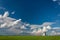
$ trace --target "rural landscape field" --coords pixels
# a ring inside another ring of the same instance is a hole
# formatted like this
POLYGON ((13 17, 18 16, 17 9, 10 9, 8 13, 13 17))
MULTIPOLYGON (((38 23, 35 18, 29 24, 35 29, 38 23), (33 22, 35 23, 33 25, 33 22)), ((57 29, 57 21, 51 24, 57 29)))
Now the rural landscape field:
POLYGON ((0 40, 60 40, 60 36, 0 36, 0 40))
POLYGON ((60 40, 60 0, 0 0, 0 40, 60 40))

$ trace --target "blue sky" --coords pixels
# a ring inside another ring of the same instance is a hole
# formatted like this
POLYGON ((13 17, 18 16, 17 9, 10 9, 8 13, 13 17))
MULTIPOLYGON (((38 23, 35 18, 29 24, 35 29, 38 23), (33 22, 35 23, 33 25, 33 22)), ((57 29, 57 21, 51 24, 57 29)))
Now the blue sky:
MULTIPOLYGON (((50 30, 51 32, 49 32, 51 33, 53 31, 53 32, 54 35, 54 31, 53 30, 56 29, 59 29, 60 29, 60 0, 0 0, 0 25, 1 23, 0 28, 0 35, 5 35, 3 34, 7 35, 12 34, 10 35, 18 34, 18 36, 21 32, 21 34, 25 34, 30 33, 28 34, 35 35, 35 34, 38 35, 36 34, 40 35, 40 33, 44 33, 46 30, 46 32, 50 30), (52 30, 52 31, 51 30, 49 29, 54 29, 52 30), (22 18, 22 22, 21 20, 22 18), (3 32, 3 30, 4 30, 4 31, 3 32)), ((60 35, 59 33, 58 35, 60 35)), ((59 31, 60 30, 58 30, 58 31, 59 31)), ((48 33, 48 34, 49 34, 50 33, 48 33)))
POLYGON ((3 10, 6 11, 7 9, 10 13, 14 11, 15 11, 15 14, 11 15, 10 16, 17 19, 21 18, 23 22, 26 22, 32 24, 41 24, 45 22, 54 22, 58 20, 59 22, 60 18, 60 5, 58 5, 58 3, 51 0, 0 0, 0 7, 6 8, 4 9, 6 10, 2 9, 1 12, 3 15, 3 10))

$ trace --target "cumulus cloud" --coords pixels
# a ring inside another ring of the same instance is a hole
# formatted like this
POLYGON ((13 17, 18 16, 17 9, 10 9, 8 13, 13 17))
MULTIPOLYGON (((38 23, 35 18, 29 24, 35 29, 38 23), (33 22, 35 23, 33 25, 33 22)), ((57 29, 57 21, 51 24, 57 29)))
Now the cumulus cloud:
POLYGON ((9 16, 9 12, 7 11, 6 11, 3 16, 3 18, 8 17, 9 16))
POLYGON ((55 31, 57 30, 54 30, 50 32, 49 35, 53 35, 51 36, 56 35, 60 35, 60 32, 57 32, 60 30, 55 31))
POLYGON ((48 30, 52 29, 51 26, 53 24, 55 23, 53 22, 44 22, 43 24, 39 25, 35 24, 34 26, 34 24, 30 24, 22 22, 21 19, 17 19, 19 20, 9 17, 9 12, 7 11, 3 14, 5 15, 0 15, 0 31, 2 34, 3 35, 19 35, 23 34, 36 35, 41 35, 45 32, 49 31, 48 30))
POLYGON ((58 0, 51 0, 55 2, 58 0))
MULTIPOLYGON (((5 15, 0 15, 0 29, 3 29, 1 30, 5 29, 6 31, 10 31, 8 32, 4 32, 6 33, 11 33, 9 32, 13 33, 12 32, 17 34, 18 33, 22 32, 21 29, 17 29, 16 27, 20 28, 19 27, 23 25, 21 23, 20 25, 21 19, 17 20, 13 18, 9 17, 7 16, 9 16, 9 12, 7 11, 3 14, 5 15)), ((3 32, 5 31, 1 31, 3 32)), ((4 35, 4 34, 3 33, 3 35, 4 35)))
POLYGON ((53 27, 52 29, 60 30, 60 27, 53 27))
POLYGON ((52 31, 48 34, 51 35, 56 35, 56 31, 52 31))
POLYGON ((2 17, 2 15, 0 15, 0 20, 2 17))
POLYGON ((51 29, 48 33, 48 35, 52 35, 50 36, 56 35, 60 35, 60 27, 55 27, 51 28, 51 29))
POLYGON ((51 26, 49 26, 55 23, 51 22, 45 22, 41 25, 31 25, 32 32, 30 33, 33 35, 40 35, 45 32, 46 32, 51 29, 51 26))
POLYGON ((1 24, 0 28, 6 27, 7 25, 7 23, 3 23, 5 24, 1 24))
POLYGON ((15 14, 15 11, 14 11, 10 14, 15 14))
POLYGON ((42 29, 40 28, 37 29, 39 30, 34 29, 31 33, 33 35, 41 35, 42 33, 42 29))
POLYGON ((47 26, 47 29, 51 29, 51 26, 47 26))
POLYGON ((45 22, 41 25, 44 26, 46 26, 54 24, 54 22, 45 22))
POLYGON ((30 25, 31 29, 35 29, 43 26, 39 25, 30 25))

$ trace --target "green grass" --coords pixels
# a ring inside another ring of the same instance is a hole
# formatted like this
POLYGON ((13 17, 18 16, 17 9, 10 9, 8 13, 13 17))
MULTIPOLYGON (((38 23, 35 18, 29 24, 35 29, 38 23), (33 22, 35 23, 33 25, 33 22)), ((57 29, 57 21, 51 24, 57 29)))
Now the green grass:
POLYGON ((60 36, 0 36, 0 40, 60 40, 60 36))

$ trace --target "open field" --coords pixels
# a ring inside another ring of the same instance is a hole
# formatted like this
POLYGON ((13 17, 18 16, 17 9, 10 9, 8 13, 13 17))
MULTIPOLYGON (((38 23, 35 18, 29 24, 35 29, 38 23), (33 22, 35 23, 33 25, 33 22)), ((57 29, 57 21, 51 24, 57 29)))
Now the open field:
POLYGON ((0 40, 60 40, 60 36, 0 36, 0 40))

